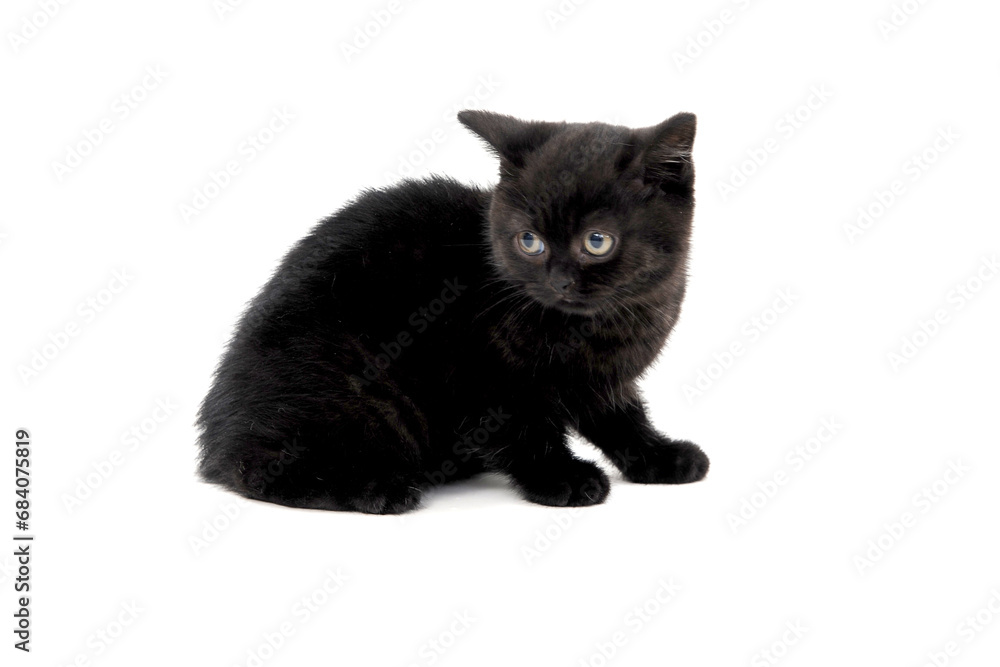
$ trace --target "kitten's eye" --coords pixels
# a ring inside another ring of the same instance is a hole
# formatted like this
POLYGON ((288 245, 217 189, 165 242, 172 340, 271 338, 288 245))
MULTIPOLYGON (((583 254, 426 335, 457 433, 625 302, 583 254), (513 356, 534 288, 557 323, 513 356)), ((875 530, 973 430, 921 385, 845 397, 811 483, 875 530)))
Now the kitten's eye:
POLYGON ((532 232, 528 231, 523 231, 518 234, 517 241, 520 248, 523 252, 529 255, 538 255, 544 252, 545 246, 541 238, 532 232))
POLYGON ((615 240, 611 235, 596 231, 591 231, 586 233, 584 240, 584 248, 587 253, 596 256, 604 256, 608 254, 614 246, 615 240))

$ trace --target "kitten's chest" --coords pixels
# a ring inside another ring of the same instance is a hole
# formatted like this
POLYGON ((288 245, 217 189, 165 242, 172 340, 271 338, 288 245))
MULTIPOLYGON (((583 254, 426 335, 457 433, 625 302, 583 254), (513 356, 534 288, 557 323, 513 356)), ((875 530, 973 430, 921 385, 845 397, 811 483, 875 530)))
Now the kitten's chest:
POLYGON ((530 374, 535 380, 557 387, 586 385, 594 387, 607 386, 611 390, 636 378, 656 359, 669 333, 671 322, 659 313, 634 312, 613 318, 568 317, 551 313, 500 323, 492 332, 492 341, 510 369, 530 374))

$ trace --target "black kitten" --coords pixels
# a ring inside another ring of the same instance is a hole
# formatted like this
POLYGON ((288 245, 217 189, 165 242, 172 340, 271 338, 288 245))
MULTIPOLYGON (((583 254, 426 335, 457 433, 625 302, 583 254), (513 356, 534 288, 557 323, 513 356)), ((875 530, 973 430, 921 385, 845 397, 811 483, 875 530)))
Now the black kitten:
POLYGON ((656 357, 678 317, 684 292, 693 203, 694 115, 681 113, 654 127, 636 130, 603 124, 528 122, 492 113, 464 111, 458 119, 487 142, 500 158, 500 183, 489 191, 438 178, 368 192, 323 222, 293 248, 243 316, 200 411, 202 476, 248 497, 291 506, 394 514, 415 508, 427 487, 491 470, 505 474, 529 501, 556 506, 601 504, 609 492, 609 478, 595 465, 575 457, 567 447, 568 429, 574 429, 603 452, 634 483, 685 483, 703 479, 710 463, 698 446, 661 435, 651 426, 635 382, 656 357))

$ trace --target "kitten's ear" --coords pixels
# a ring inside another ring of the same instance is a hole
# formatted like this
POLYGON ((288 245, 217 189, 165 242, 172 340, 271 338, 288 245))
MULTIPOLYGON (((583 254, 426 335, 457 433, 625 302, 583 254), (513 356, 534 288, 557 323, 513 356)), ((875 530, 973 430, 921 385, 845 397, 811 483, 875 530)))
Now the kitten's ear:
POLYGON ((541 146, 566 124, 534 121, 525 121, 506 115, 476 110, 465 110, 458 114, 459 121, 486 142, 501 159, 518 168, 524 167, 524 157, 541 146))
POLYGON ((646 183, 657 183, 664 187, 693 185, 694 173, 691 155, 696 129, 696 116, 691 113, 678 113, 657 126, 646 128, 638 131, 640 142, 642 147, 641 160, 643 179, 646 183))

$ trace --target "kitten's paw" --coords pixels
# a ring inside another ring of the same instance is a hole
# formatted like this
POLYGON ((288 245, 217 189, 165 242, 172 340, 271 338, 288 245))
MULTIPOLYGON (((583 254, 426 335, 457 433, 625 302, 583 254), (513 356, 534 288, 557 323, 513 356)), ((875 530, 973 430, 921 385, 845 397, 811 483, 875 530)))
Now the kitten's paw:
POLYGON ((622 468, 623 474, 630 482, 648 484, 681 484, 699 481, 705 477, 710 465, 707 455, 696 445, 687 441, 664 439, 663 442, 642 450, 640 456, 628 457, 627 465, 622 468))
POLYGON ((515 480, 525 498, 529 501, 544 505, 561 507, 594 505, 604 502, 610 490, 610 483, 606 474, 597 466, 588 462, 574 459, 567 463, 559 466, 548 467, 534 472, 530 477, 515 480))
POLYGON ((402 476, 386 480, 373 481, 364 487, 363 491, 350 498, 347 503, 352 509, 369 514, 400 514, 415 509, 419 506, 423 491, 414 480, 402 476))

